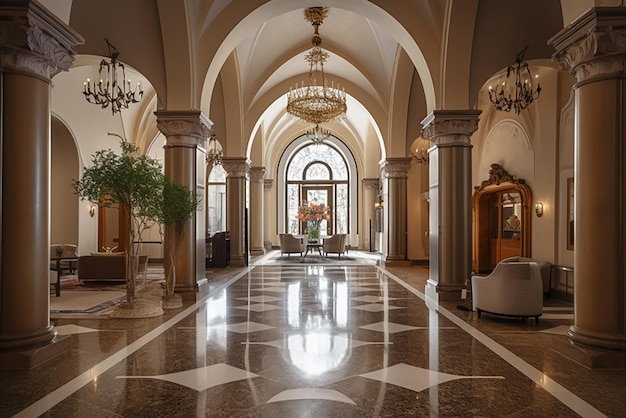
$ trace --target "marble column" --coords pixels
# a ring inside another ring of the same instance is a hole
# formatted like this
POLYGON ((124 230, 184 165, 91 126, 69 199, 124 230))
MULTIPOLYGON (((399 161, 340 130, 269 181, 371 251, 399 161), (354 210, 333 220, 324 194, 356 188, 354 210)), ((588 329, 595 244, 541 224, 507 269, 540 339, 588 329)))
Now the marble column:
MULTIPOLYGON (((206 202, 206 140, 211 135, 212 123, 201 111, 172 111, 164 110, 155 112, 157 119, 157 127, 166 136, 166 143, 164 147, 165 171, 166 176, 175 182, 195 191, 202 202, 206 202)), ((198 288, 206 282, 205 275, 205 236, 206 232, 205 221, 202 204, 190 220, 174 226, 180 230, 173 231, 173 236, 182 237, 176 244, 172 243, 172 236, 166 233, 165 238, 164 265, 167 271, 170 264, 168 255, 172 245, 176 245, 174 260, 176 276, 175 292, 184 296, 197 292, 198 288)))
POLYGON ((480 110, 441 110, 430 113, 422 122, 423 128, 423 136, 437 146, 430 149, 429 158, 430 232, 430 246, 429 277, 426 288, 427 295, 437 299, 444 298, 448 300, 460 299, 466 280, 470 277, 472 262, 471 216, 472 212, 471 201, 472 192, 471 183, 471 147, 470 137, 477 129, 480 110))
POLYGON ((74 47, 84 41, 79 36, 35 1, 0 2, 0 169, 1 185, 0 208, 1 212, 0 241, 0 368, 25 368, 34 367, 71 348, 69 339, 59 337, 49 318, 50 295, 49 276, 50 130, 50 92, 51 78, 58 73, 69 69, 74 61, 74 47))
POLYGON ((574 263, 575 280, 574 303, 574 323, 569 330, 567 339, 557 343, 557 350, 591 368, 626 368, 626 242, 624 238, 624 225, 626 221, 626 196, 625 157, 626 129, 624 122, 626 115, 626 86, 625 82, 626 62, 626 7, 614 8, 592 8, 549 41, 556 51, 554 57, 564 69, 570 70, 577 80, 574 90, 575 94, 575 156, 574 179, 575 246, 574 263))
POLYGON ((226 182, 226 219, 227 229, 230 233, 230 266, 241 267, 247 266, 249 261, 248 246, 246 240, 248 236, 246 229, 246 223, 248 208, 248 185, 250 166, 250 160, 244 157, 224 157, 221 164, 227 173, 226 182))
POLYGON ((412 159, 403 157, 391 157, 381 162, 381 170, 383 182, 384 208, 384 234, 386 241, 383 251, 386 265, 408 264, 407 253, 407 184, 408 172, 412 159))
POLYGON ((263 244, 264 238, 264 226, 265 222, 264 215, 264 183, 265 167, 250 167, 250 220, 249 224, 250 238, 250 251, 251 255, 262 255, 265 253, 263 244))
POLYGON ((362 197, 363 195, 362 206, 363 222, 361 230, 362 239, 361 240, 360 247, 365 250, 375 250, 376 224, 376 220, 375 207, 376 199, 380 189, 380 182, 378 178, 364 178, 362 181, 362 197))
POLYGON ((263 233, 264 239, 264 247, 266 243, 271 243, 272 247, 274 246, 276 238, 276 215, 276 206, 275 199, 273 199, 271 193, 273 189, 273 179, 265 178, 263 182, 264 198, 264 210, 265 214, 275 214, 271 220, 266 217, 265 222, 263 233))

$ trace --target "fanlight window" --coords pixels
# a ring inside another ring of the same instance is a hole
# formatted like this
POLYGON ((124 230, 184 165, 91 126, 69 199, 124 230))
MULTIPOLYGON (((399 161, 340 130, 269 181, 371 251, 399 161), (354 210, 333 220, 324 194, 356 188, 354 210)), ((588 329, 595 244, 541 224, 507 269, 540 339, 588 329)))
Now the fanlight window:
POLYGON ((295 153, 289 162, 286 172, 287 177, 286 182, 286 232, 294 234, 304 234, 306 227, 297 218, 297 210, 300 205, 313 202, 331 207, 331 222, 322 222, 320 230, 322 235, 329 235, 349 232, 349 171, 348 166, 342 154, 335 148, 328 144, 324 143, 305 146, 295 153))

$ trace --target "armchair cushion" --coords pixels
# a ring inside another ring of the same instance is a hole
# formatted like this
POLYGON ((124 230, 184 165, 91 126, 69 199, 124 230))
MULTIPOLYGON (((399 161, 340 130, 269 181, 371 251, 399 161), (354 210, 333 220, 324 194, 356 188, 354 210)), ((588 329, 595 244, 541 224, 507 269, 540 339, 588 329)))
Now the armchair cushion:
POLYGON ((480 316, 481 312, 510 316, 527 317, 533 317, 537 320, 542 313, 543 305, 543 284, 539 264, 535 262, 512 262, 500 261, 492 273, 485 277, 476 276, 472 277, 472 294, 473 308, 480 316))
POLYGON ((543 292, 548 294, 550 283, 550 275, 551 263, 534 259, 532 258, 517 256, 506 258, 500 261, 503 262, 536 262, 539 266, 543 283, 543 292))
POLYGON ((323 240, 323 251, 326 257, 329 253, 336 253, 340 257, 345 251, 347 234, 336 234, 332 236, 323 240))
POLYGON ((301 255, 306 251, 306 238, 293 236, 292 234, 279 234, 279 239, 281 251, 281 255, 283 254, 298 253, 301 255))

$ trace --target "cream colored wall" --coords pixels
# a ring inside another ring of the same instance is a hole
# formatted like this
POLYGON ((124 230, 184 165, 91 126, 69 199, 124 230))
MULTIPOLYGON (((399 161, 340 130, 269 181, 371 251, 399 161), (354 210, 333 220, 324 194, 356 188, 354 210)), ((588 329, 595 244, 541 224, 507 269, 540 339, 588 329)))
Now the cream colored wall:
POLYGON ((79 198, 75 195, 71 180, 79 178, 79 161, 73 138, 65 126, 57 119, 53 117, 51 125, 51 167, 50 190, 50 244, 73 244, 78 245, 78 227, 79 209, 87 210, 86 205, 79 203, 79 198))

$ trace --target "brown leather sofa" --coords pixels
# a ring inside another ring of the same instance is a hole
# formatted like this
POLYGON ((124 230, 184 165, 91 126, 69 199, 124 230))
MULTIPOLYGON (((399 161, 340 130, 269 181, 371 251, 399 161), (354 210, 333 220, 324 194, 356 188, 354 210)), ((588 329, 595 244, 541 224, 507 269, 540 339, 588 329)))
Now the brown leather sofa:
POLYGON ((82 281, 86 280, 109 281, 126 281, 126 276, 125 253, 98 253, 96 254, 86 255, 78 257, 78 279, 82 281))

